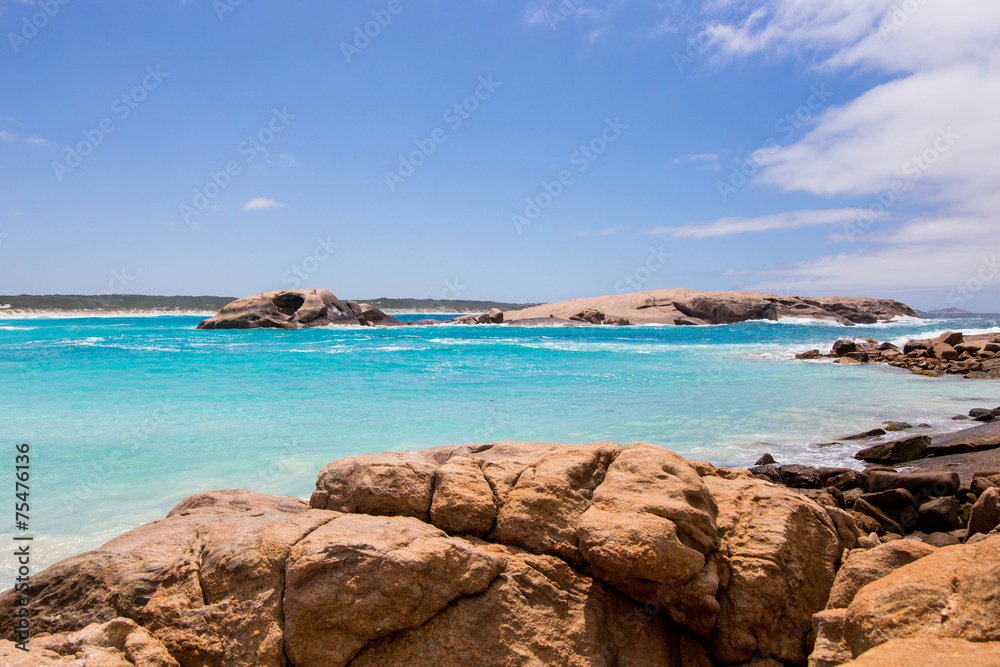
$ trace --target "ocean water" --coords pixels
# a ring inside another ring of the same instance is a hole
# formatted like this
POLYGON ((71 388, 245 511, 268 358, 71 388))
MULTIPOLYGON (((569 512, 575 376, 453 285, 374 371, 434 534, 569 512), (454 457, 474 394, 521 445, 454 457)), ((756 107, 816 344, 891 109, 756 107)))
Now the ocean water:
MULTIPOLYGON (((3 478, 13 481, 14 445, 25 442, 31 446, 31 534, 35 535, 35 567, 97 546, 123 531, 161 517, 186 495, 214 488, 246 488, 307 498, 322 466, 350 454, 508 439, 579 443, 603 440, 651 442, 715 464, 750 465, 766 450, 782 463, 855 466, 856 445, 816 447, 840 436, 878 426, 885 419, 927 422, 942 430, 960 426, 949 418, 972 407, 1000 405, 1000 382, 924 377, 887 367, 793 361, 793 352, 828 348, 838 337, 863 336, 899 342, 952 329, 1000 332, 1000 320, 916 320, 849 328, 829 324, 756 322, 712 327, 663 326, 544 328, 443 326, 392 328, 329 328, 294 331, 198 331, 198 317, 41 318, 0 319, 0 445, 5 449, 3 478)), ((0 524, 5 541, 13 530, 12 516, 0 524)))

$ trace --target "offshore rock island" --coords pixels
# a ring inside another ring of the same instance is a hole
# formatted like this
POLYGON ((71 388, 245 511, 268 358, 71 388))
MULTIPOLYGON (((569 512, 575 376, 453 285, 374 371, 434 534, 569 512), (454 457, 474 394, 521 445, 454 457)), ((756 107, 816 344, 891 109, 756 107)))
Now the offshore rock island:
MULTIPOLYGON (((918 317, 917 312, 903 303, 889 299, 828 297, 810 298, 750 292, 705 292, 683 289, 666 289, 609 296, 576 299, 503 312, 498 309, 479 315, 467 315, 447 321, 422 320, 411 324, 429 325, 445 323, 537 325, 566 324, 656 324, 689 325, 727 324, 758 320, 780 321, 791 317, 834 322, 845 325, 883 323, 901 317, 918 317)), ((235 300, 222 308, 215 316, 200 323, 198 327, 204 329, 232 329, 265 328, 295 329, 327 325, 396 326, 405 324, 372 305, 340 300, 330 291, 319 289, 298 289, 263 293, 235 300)))

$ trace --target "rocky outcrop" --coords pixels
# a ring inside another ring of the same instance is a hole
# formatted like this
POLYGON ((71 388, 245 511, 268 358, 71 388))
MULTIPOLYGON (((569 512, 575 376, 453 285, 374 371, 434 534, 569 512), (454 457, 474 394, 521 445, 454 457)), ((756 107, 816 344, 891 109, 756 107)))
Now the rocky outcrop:
POLYGON ((241 329, 264 328, 296 329, 334 324, 359 324, 358 318, 347 306, 328 291, 315 289, 298 289, 275 292, 268 292, 238 299, 224 306, 215 316, 199 323, 198 329, 241 329))
POLYGON ((40 667, 73 664, 80 664, 97 667, 178 667, 178 663, 169 653, 166 648, 152 633, 126 618, 117 618, 105 623, 89 625, 81 630, 67 634, 59 633, 31 639, 23 650, 9 640, 0 640, 0 663, 7 667, 40 667))
MULTIPOLYGON (((738 470, 717 469, 651 445, 604 442, 578 446, 538 443, 501 442, 352 457, 334 462, 321 471, 310 503, 245 491, 216 491, 189 497, 161 520, 136 529, 97 549, 54 565, 33 578, 33 631, 58 657, 105 627, 123 627, 137 641, 86 640, 95 646, 114 645, 126 664, 199 666, 248 665, 481 665, 659 666, 740 664, 749 660, 803 663, 809 653, 812 614, 824 609, 842 551, 856 546, 860 534, 845 512, 738 470), (160 662, 130 657, 128 646, 162 647, 160 662)), ((0 633, 9 634, 14 593, 0 595, 0 633)))
POLYGON ((246 329, 263 328, 296 329, 332 325, 395 326, 405 324, 387 315, 377 308, 369 304, 359 304, 353 301, 343 302, 327 290, 313 289, 295 289, 276 292, 268 292, 238 299, 226 305, 214 316, 199 323, 198 329, 246 329))
POLYGON ((844 637, 855 657, 892 639, 924 638, 961 639, 972 642, 1000 641, 1000 536, 994 536, 975 544, 944 547, 871 583, 860 590, 847 608, 844 624, 844 637))
MULTIPOLYGON (((814 349, 795 356, 799 359, 832 358, 843 364, 880 363, 907 369, 920 375, 939 376, 946 374, 961 375, 975 379, 996 379, 1000 377, 1000 334, 979 334, 966 337, 960 332, 949 331, 935 339, 909 340, 901 350, 891 343, 879 343, 872 339, 840 340, 834 343, 830 353, 825 355, 814 349)), ((980 413, 969 416, 980 421, 991 421, 1000 415, 1000 411, 984 410, 980 413)))
POLYGON ((542 305, 504 313, 505 321, 547 318, 580 319, 594 323, 597 314, 601 315, 600 322, 606 323, 626 321, 635 324, 653 323, 687 325, 712 324, 728 324, 752 320, 780 320, 786 318, 805 318, 832 321, 847 325, 885 321, 902 316, 916 317, 916 312, 901 302, 880 299, 828 297, 817 298, 789 297, 753 292, 702 292, 684 289, 659 290, 579 299, 542 305))
MULTIPOLYGON (((903 641, 924 640, 971 665, 988 664, 1000 633, 1000 534, 975 532, 964 545, 931 547, 960 540, 948 532, 928 542, 862 533, 857 507, 870 506, 895 522, 907 506, 914 511, 972 494, 949 474, 849 471, 761 465, 803 488, 788 488, 747 471, 713 467, 649 444, 602 442, 587 445, 501 442, 347 457, 323 468, 309 503, 247 491, 212 491, 183 500, 163 519, 130 531, 95 550, 60 562, 33 577, 31 661, 9 641, 0 641, 3 664, 65 664, 69 658, 118 667, 329 666, 396 667, 400 665, 568 665, 574 667, 808 664, 821 667, 913 655, 903 641)), ((0 635, 10 636, 18 596, 12 590, 0 595, 0 635)), ((978 485, 983 517, 994 510, 997 489, 991 475, 978 485)))

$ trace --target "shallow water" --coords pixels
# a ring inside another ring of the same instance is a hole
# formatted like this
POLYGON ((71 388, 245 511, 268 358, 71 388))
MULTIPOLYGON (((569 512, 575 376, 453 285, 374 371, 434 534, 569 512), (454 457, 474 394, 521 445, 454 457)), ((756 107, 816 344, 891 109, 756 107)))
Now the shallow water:
MULTIPOLYGON (((132 527, 160 517, 186 495, 213 488, 243 488, 307 497, 323 464, 350 454, 506 439, 565 442, 646 441, 719 464, 751 465, 764 450, 782 462, 851 466, 857 445, 818 448, 814 445, 897 419, 955 429, 951 416, 977 406, 1000 406, 1000 382, 929 378, 886 367, 792 361, 793 352, 828 347, 840 336, 864 336, 899 341, 950 329, 1000 331, 1000 320, 912 321, 848 328, 828 324, 759 322, 709 327, 662 326, 547 328, 441 326, 404 328, 330 328, 295 331, 198 331, 198 317, 163 317, 0 319, 0 432, 11 479, 15 443, 32 445, 32 523, 37 567, 91 548, 132 527)), ((8 540, 12 522, 4 522, 0 530, 8 540)))

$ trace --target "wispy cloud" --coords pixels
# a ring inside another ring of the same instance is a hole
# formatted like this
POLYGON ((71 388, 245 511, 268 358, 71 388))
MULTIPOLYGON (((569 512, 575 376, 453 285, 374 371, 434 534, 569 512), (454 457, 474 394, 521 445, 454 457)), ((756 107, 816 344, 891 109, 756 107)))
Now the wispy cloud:
MULTIPOLYGON (((754 289, 789 289, 806 292, 936 289, 963 284, 1000 251, 994 212, 1000 207, 1000 191, 996 187, 996 165, 1000 163, 1000 131, 995 112, 1000 104, 1000 4, 992 0, 967 0, 961 3, 925 2, 901 3, 897 0, 766 0, 736 20, 707 25, 715 51, 728 59, 762 56, 812 62, 824 74, 879 71, 883 82, 817 118, 813 129, 797 141, 774 151, 754 182, 825 197, 870 197, 874 211, 905 197, 908 210, 921 209, 920 218, 908 220, 882 216, 878 225, 865 229, 866 247, 763 271, 754 289)), ((701 237, 807 225, 812 216, 797 219, 793 213, 751 220, 724 219, 708 225, 661 229, 665 234, 701 237)))
POLYGON ((48 143, 47 140, 37 135, 32 135, 25 139, 26 143, 34 145, 44 145, 48 143))
POLYGON ((282 206, 284 205, 273 199, 262 197, 258 197, 250 200, 243 205, 243 211, 265 210, 282 206))
POLYGON ((0 140, 8 143, 12 143, 17 139, 16 135, 11 134, 4 130, 0 130, 0 140))
POLYGON ((674 159, 671 163, 673 165, 679 165, 693 162, 700 163, 699 169, 718 170, 721 168, 720 157, 717 153, 700 153, 702 154, 685 155, 674 159))
POLYGON ((279 158, 279 161, 282 167, 288 168, 292 168, 298 166, 297 160, 294 154, 290 153, 282 153, 279 158))
POLYGON ((620 225, 601 230, 593 231, 582 231, 578 232, 578 236, 585 237, 605 237, 618 234, 627 229, 627 225, 620 225))
POLYGON ((804 210, 752 218, 724 217, 710 223, 699 225, 669 226, 659 226, 646 232, 651 235, 694 239, 729 236, 736 234, 765 232, 769 231, 797 229, 823 225, 847 225, 857 220, 862 211, 854 208, 823 210, 804 210))

